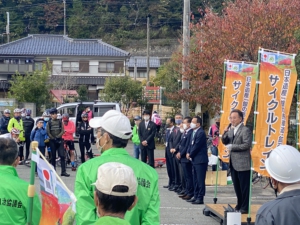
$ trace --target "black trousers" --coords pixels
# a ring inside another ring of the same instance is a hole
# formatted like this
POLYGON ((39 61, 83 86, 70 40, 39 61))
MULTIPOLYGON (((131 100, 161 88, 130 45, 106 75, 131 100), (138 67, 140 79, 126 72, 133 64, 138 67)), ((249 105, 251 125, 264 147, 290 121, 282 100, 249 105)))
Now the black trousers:
POLYGON ((170 153, 170 150, 167 146, 165 149, 165 154, 166 162, 167 172, 169 179, 169 184, 168 182, 169 187, 174 186, 175 184, 175 176, 174 167, 173 163, 174 163, 172 155, 172 153, 170 153))
POLYGON ((184 176, 185 178, 186 187, 185 190, 185 194, 186 194, 191 197, 194 196, 194 191, 193 174, 193 167, 191 162, 181 162, 182 167, 184 176))
POLYGON ((180 187, 178 188, 182 188, 181 178, 179 166, 179 161, 174 154, 172 156, 173 162, 175 182, 175 186, 180 187))
POLYGON ((248 211, 249 202, 249 198, 250 178, 250 170, 244 171, 236 171, 233 167, 231 163, 230 162, 230 167, 232 180, 237 199, 237 204, 236 209, 239 210, 243 210, 248 211))
POLYGON ((205 183, 206 174, 208 163, 202 163, 200 164, 193 164, 193 170, 194 188, 194 198, 197 200, 203 201, 204 199, 205 194, 206 190, 205 183))
POLYGON ((65 173, 66 171, 65 157, 64 150, 63 142, 62 138, 61 141, 59 143, 54 140, 50 139, 49 144, 50 142, 51 154, 51 163, 55 170, 56 168, 56 152, 58 152, 58 156, 60 157, 61 165, 61 173, 65 173))
POLYGON ((18 144, 19 154, 20 160, 21 162, 24 158, 24 144, 23 146, 22 141, 19 146, 18 144))
POLYGON ((30 138, 30 134, 29 136, 25 136, 25 144, 26 152, 25 159, 27 160, 29 156, 30 152, 30 142, 31 144, 30 138))
POLYGON ((150 149, 146 146, 142 146, 141 149, 141 160, 145 163, 147 163, 147 158, 148 160, 148 164, 152 167, 154 168, 154 149, 150 149))
POLYGON ((84 152, 85 148, 87 153, 89 157, 89 158, 93 158, 92 150, 91 147, 91 143, 89 142, 83 142, 79 140, 79 145, 81 156, 81 162, 84 163, 85 161, 85 150, 84 152))

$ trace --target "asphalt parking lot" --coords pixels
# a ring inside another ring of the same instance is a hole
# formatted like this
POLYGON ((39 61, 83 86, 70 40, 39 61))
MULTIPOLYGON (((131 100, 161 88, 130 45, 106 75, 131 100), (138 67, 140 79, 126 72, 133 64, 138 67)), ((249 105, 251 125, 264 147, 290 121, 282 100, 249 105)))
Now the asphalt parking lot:
MULTIPOLYGON (((210 217, 204 216, 202 212, 205 205, 193 205, 185 201, 181 200, 175 192, 171 192, 162 187, 168 183, 166 168, 164 165, 162 168, 155 168, 159 176, 159 187, 161 202, 160 210, 161 224, 168 225, 194 225, 198 224, 205 225, 219 225, 220 223, 210 217)), ((271 188, 263 189, 259 183, 253 185, 252 204, 262 204, 270 200, 275 198, 274 192, 271 188)), ((218 187, 218 203, 231 203, 234 207, 236 200, 232 184, 227 186, 222 186, 218 187)), ((72 191, 74 191, 74 187, 76 172, 72 171, 69 166, 66 171, 72 175, 69 177, 61 177, 67 186, 72 191)), ((29 182, 30 176, 30 168, 21 164, 17 169, 19 176, 29 182)), ((204 201, 206 203, 213 203, 214 193, 214 186, 207 186, 206 191, 206 195, 204 201)), ((160 158, 164 157, 164 150, 155 150, 155 157, 160 158)), ((133 146, 130 142, 127 147, 128 152, 133 156, 133 146)), ((38 177, 35 180, 37 190, 39 190, 38 177)), ((79 149, 78 144, 74 144, 78 154, 79 154, 79 149)), ((96 146, 93 146, 93 152, 97 154, 96 146)), ((60 168, 58 168, 58 172, 60 172, 60 168)))

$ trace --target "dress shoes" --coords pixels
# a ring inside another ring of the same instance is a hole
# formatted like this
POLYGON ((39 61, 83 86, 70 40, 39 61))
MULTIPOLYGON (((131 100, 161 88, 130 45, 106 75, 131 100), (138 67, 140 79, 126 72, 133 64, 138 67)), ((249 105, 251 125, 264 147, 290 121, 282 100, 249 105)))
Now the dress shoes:
POLYGON ((189 200, 193 198, 192 197, 188 195, 187 195, 181 199, 185 200, 189 200))
POLYGON ((167 189, 170 191, 175 191, 177 189, 174 187, 172 188, 167 189))
POLYGON ((175 192, 177 193, 179 193, 183 190, 181 189, 176 189, 175 192))
POLYGON ((194 198, 190 198, 192 199, 187 200, 187 202, 191 202, 191 203, 196 201, 196 199, 194 198))
POLYGON ((242 214, 248 214, 248 210, 242 210, 242 208, 239 212, 242 214))
POLYGON ((192 202, 192 204, 204 204, 204 202, 199 200, 195 200, 197 201, 192 202))
POLYGON ((182 190, 182 191, 178 193, 178 195, 182 195, 185 194, 185 190, 182 190))
POLYGON ((165 186, 162 187, 164 188, 169 188, 169 185, 165 185, 165 186))
POLYGON ((69 177, 71 175, 65 172, 60 174, 62 175, 61 176, 69 177))
POLYGON ((174 186, 169 186, 168 189, 170 192, 173 188, 174 190, 174 186))
POLYGON ((185 194, 180 195, 177 197, 182 198, 183 198, 188 195, 185 194))

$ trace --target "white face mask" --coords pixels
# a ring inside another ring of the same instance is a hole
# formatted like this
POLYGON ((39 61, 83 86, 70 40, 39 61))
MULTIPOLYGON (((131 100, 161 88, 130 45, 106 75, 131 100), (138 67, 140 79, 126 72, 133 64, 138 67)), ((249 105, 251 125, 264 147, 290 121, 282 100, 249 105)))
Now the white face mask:
POLYGON ((191 123, 190 126, 192 129, 196 128, 197 125, 195 123, 191 123))
POLYGON ((180 128, 180 132, 183 133, 184 133, 184 129, 182 128, 180 128))
POLYGON ((102 136, 99 138, 97 138, 96 143, 96 147, 101 154, 103 153, 103 149, 106 144, 106 143, 102 146, 100 146, 100 140, 102 137, 102 136))
POLYGON ((148 116, 144 116, 144 118, 143 116, 144 120, 148 121, 150 117, 148 116))
POLYGON ((187 128, 187 124, 183 124, 183 129, 186 130, 187 128))

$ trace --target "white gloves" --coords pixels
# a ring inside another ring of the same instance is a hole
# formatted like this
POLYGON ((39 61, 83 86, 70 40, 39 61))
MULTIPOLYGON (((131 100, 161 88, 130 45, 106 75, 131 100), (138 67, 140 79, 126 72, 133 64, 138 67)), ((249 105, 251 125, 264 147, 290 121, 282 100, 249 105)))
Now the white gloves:
POLYGON ((232 149, 232 144, 227 144, 229 145, 226 145, 227 150, 231 151, 232 149))

